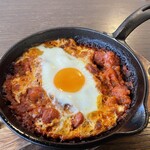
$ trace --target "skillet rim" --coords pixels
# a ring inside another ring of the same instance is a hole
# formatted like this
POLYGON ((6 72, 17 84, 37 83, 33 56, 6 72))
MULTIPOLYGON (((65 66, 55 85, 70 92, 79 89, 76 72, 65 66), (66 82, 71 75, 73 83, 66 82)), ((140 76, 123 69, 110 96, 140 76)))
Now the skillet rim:
MULTIPOLYGON (((22 43, 28 39, 33 38, 31 37, 37 36, 41 34, 45 34, 47 32, 51 32, 56 30, 65 29, 75 30, 86 31, 99 34, 106 37, 115 42, 119 44, 125 48, 126 50, 130 52, 140 67, 141 71, 142 71, 142 75, 144 79, 144 88, 145 88, 144 92, 143 96, 144 94, 143 100, 141 100, 141 104, 145 105, 144 106, 146 117, 145 117, 147 120, 148 116, 146 112, 147 112, 146 101, 147 103, 146 95, 148 95, 148 94, 147 90, 146 90, 148 86, 146 81, 147 79, 146 74, 142 65, 142 64, 132 49, 122 40, 118 40, 113 37, 112 34, 109 34, 109 36, 106 32, 102 32, 87 28, 81 27, 56 27, 58 28, 54 28, 48 29, 34 33, 22 39, 17 42, 11 47, 7 50, 0 60, 0 64, 4 61, 2 60, 6 58, 9 53, 11 53, 11 50, 15 48, 18 45, 22 43)), ((5 123, 12 131, 16 133, 20 136, 28 141, 35 143, 42 146, 53 146, 57 147, 56 144, 60 146, 76 146, 78 147, 82 145, 82 146, 86 144, 87 145, 95 143, 101 141, 101 140, 106 138, 119 133, 117 133, 118 129, 113 132, 109 134, 104 136, 105 137, 96 138, 96 139, 84 142, 82 142, 82 139, 80 143, 64 143, 49 141, 45 143, 41 142, 41 140, 37 138, 32 137, 34 136, 29 136, 28 134, 24 133, 9 122, 9 119, 8 121, 3 113, 2 112, 0 107, 0 116, 5 123)), ((132 116, 127 120, 130 120, 131 117, 133 117, 133 115, 130 115, 132 116)), ((146 121, 145 123, 143 129, 146 125, 146 121)), ((118 126, 117 124, 116 126, 118 126)))

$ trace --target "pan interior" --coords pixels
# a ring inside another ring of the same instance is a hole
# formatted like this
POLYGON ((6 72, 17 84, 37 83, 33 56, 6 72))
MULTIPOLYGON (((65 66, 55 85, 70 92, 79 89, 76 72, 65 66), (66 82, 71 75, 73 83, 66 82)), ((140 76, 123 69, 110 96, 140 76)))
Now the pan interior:
POLYGON ((0 99, 1 97, 0 104, 0 109, 2 118, 3 118, 10 128, 14 129, 14 130, 22 136, 26 138, 32 139, 32 141, 43 145, 49 145, 60 146, 58 145, 64 146, 70 144, 75 146, 76 145, 84 145, 84 143, 92 143, 92 142, 101 140, 101 139, 112 134, 119 129, 126 119, 128 120, 134 113, 137 108, 141 103, 143 100, 145 96, 146 87, 145 82, 145 76, 139 61, 137 59, 131 50, 119 42, 112 38, 106 35, 96 31, 88 29, 82 28, 56 28, 58 29, 53 29, 38 33, 31 36, 17 43, 16 45, 9 49, 9 51, 4 55, 0 61, 0 86, 1 88, 5 79, 7 73, 10 73, 11 69, 10 70, 11 63, 24 53, 27 49, 31 47, 50 40, 55 40, 59 38, 74 38, 77 43, 87 45, 93 47, 104 48, 113 51, 120 57, 121 61, 121 66, 126 65, 127 67, 130 71, 130 76, 124 80, 128 81, 132 81, 135 87, 131 89, 131 95, 132 101, 131 108, 128 113, 127 117, 122 121, 118 123, 118 125, 114 128, 104 133, 94 137, 83 140, 75 140, 62 142, 57 140, 51 139, 46 139, 37 135, 34 135, 34 134, 27 131, 18 124, 15 120, 14 116, 10 115, 11 111, 8 109, 7 105, 10 105, 4 102, 3 98, 2 87, 1 89, 0 99))

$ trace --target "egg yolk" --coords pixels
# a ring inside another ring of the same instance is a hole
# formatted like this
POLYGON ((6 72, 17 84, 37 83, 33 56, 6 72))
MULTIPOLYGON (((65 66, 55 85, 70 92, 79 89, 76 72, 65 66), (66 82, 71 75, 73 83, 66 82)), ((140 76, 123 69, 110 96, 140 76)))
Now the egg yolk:
POLYGON ((59 90, 67 92, 76 92, 80 90, 84 84, 85 83, 85 79, 83 75, 78 69, 74 68, 64 68, 60 70, 56 73, 56 74, 54 78, 54 84, 59 90))

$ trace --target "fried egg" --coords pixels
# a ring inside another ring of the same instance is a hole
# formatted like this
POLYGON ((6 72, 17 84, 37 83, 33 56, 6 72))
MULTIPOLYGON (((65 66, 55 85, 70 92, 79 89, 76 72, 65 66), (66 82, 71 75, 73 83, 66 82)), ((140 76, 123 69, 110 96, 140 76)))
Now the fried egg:
POLYGON ((43 88, 46 92, 48 96, 53 97, 53 102, 54 104, 59 103, 63 108, 66 104, 71 106, 70 109, 72 113, 82 112, 85 117, 91 112, 98 110, 97 105, 97 101, 101 96, 101 94, 96 87, 96 83, 94 79, 92 74, 85 68, 86 64, 86 63, 79 59, 71 55, 64 51, 64 49, 57 47, 50 48, 46 47, 43 46, 45 45, 41 45, 37 47, 39 50, 43 52, 40 56, 42 72, 41 71, 42 79, 42 86, 43 88))

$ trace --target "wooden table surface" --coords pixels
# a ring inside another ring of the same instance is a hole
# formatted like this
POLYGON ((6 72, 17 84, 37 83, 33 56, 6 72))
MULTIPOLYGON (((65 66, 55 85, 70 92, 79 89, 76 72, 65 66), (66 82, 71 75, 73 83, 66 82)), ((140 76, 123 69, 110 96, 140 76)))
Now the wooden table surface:
MULTIPOLYGON (((104 31, 110 33, 114 32, 124 19, 134 11, 141 6, 146 4, 150 4, 150 0, 23 0, 0 0, 0 57, 13 45, 21 39, 29 35, 38 31, 56 27, 69 26, 78 26, 90 28, 100 31, 104 31)), ((100 143, 98 150, 121 150, 129 149, 144 150, 150 150, 150 122, 145 130, 142 132, 135 135, 119 137, 103 143, 100 143)), ((147 21, 136 29, 130 35, 126 40, 132 49, 140 54, 150 61, 150 21, 147 21)), ((4 126, 0 126, 0 131, 5 129, 7 133, 2 135, 2 132, 0 132, 0 150, 18 150, 16 149, 29 150, 31 149, 36 150, 43 150, 47 149, 29 143, 22 139, 21 139, 4 126)))

